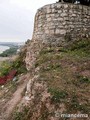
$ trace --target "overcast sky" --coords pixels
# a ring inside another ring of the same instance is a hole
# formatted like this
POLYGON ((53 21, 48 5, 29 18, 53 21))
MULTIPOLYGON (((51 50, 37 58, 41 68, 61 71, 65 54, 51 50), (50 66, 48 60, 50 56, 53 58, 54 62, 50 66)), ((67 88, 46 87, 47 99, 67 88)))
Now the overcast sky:
POLYGON ((34 17, 37 10, 39 8, 47 4, 56 2, 57 1, 59 0, 0 0, 0 42, 14 41, 15 43, 15 41, 22 42, 32 38, 33 27, 34 23, 34 17))

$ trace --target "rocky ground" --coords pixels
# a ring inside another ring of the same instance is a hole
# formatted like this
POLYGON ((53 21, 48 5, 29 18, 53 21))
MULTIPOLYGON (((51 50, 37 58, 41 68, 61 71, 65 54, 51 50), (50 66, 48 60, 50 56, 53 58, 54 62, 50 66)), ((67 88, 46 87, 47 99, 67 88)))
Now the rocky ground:
POLYGON ((25 91, 26 85, 30 76, 28 75, 30 74, 22 75, 24 74, 18 76, 18 80, 16 81, 11 81, 9 82, 5 85, 0 86, 0 109, 1 107, 0 112, 0 120, 4 120, 5 118, 5 120, 9 119, 10 116, 12 112, 15 108, 18 103, 19 103, 23 96, 23 94, 22 96, 24 89, 25 91))
POLYGON ((64 47, 58 46, 53 46, 44 44, 39 47, 40 49, 38 54, 34 53, 36 48, 38 51, 37 47, 41 44, 32 46, 32 51, 34 48, 34 52, 30 51, 32 56, 30 59, 32 64, 34 59, 34 64, 31 65, 31 69, 29 69, 28 73, 24 74, 18 76, 18 80, 8 83, 3 87, 2 85, 0 88, 0 108, 2 108, 0 112, 1 114, 1 120, 89 120, 90 108, 90 66, 90 39, 82 39, 84 40, 76 41, 71 44, 64 47), (87 115, 86 117, 76 118, 61 117, 61 114, 83 114, 87 115), (36 57, 34 56, 37 55, 36 57))

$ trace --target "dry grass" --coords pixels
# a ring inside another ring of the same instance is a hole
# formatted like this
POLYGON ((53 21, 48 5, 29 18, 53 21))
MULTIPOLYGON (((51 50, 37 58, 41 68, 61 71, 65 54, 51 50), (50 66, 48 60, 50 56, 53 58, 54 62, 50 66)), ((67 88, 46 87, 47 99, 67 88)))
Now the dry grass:
MULTIPOLYGON (((90 95, 90 70, 90 40, 81 40, 69 46, 63 47, 55 47, 47 46, 42 49, 36 61, 35 68, 40 68, 39 72, 38 72, 40 76, 39 77, 37 81, 38 82, 42 82, 43 80, 46 84, 47 83, 48 88, 48 92, 51 94, 51 98, 43 103, 40 99, 40 94, 37 94, 37 95, 34 100, 32 106, 31 103, 28 110, 28 107, 23 107, 23 109, 20 113, 16 111, 15 117, 14 115, 14 120, 34 120, 35 116, 37 116, 38 112, 36 111, 40 110, 40 116, 37 118, 35 119, 40 120, 49 120, 49 117, 54 115, 55 110, 60 109, 60 110, 63 109, 64 113, 70 114, 70 113, 74 114, 79 113, 89 114, 90 110, 90 95), (47 102, 50 105, 49 108, 47 107, 46 106, 47 102), (54 106, 52 110, 50 111, 48 110, 54 106), (62 105, 61 109, 60 106, 60 105, 62 105)), ((67 118, 62 118, 59 120, 65 120, 69 118, 67 118)), ((85 118, 82 118, 82 120, 85 120, 85 118)), ((75 119, 78 120, 78 118, 75 119)))
POLYGON ((40 56, 37 58, 36 67, 40 66, 40 75, 39 80, 47 82, 49 90, 53 96, 52 95, 52 100, 58 102, 62 101, 62 97, 61 96, 66 93, 67 93, 66 97, 63 97, 63 101, 67 107, 67 110, 70 110, 72 113, 76 111, 76 112, 78 111, 86 113, 89 113, 90 105, 89 107, 90 101, 89 102, 90 96, 90 73, 90 40, 82 40, 72 44, 71 46, 67 46, 66 48, 54 47, 43 48, 40 53, 40 56), (53 95, 52 93, 53 90, 53 95), (85 75, 84 73, 85 71, 85 75))

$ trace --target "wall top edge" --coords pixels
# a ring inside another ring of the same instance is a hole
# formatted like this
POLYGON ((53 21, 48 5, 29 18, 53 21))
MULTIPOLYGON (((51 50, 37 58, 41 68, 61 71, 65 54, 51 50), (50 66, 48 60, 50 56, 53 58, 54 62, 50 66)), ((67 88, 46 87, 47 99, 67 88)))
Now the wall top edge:
POLYGON ((58 8, 62 6, 66 6, 72 8, 79 8, 83 9, 84 8, 90 10, 90 6, 87 6, 79 4, 68 3, 64 3, 58 2, 56 3, 48 4, 41 7, 42 8, 37 9, 37 12, 43 10, 41 9, 52 8, 50 9, 54 8, 58 6, 58 8))

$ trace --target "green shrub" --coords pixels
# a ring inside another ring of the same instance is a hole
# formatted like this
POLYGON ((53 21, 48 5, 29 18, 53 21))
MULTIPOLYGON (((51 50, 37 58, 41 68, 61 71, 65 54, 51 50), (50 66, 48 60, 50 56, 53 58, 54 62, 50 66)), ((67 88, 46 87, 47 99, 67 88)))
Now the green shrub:
POLYGON ((84 113, 89 113, 89 106, 88 105, 83 103, 84 104, 80 104, 78 98, 78 96, 76 95, 72 95, 70 103, 68 103, 68 107, 67 105, 68 111, 74 112, 72 111, 81 111, 79 112, 86 114, 84 113))
POLYGON ((13 120, 22 120, 23 116, 22 112, 16 112, 14 115, 14 116, 13 120))
POLYGON ((60 90, 54 89, 49 89, 49 93, 50 92, 52 96, 51 100, 53 100, 51 101, 56 103, 60 102, 61 99, 65 99, 68 95, 68 93, 64 90, 58 91, 60 90))
POLYGON ((71 51, 80 49, 85 50, 86 49, 90 50, 90 41, 89 39, 81 39, 83 40, 76 41, 71 44, 68 48, 70 51, 71 49, 71 51), (89 49, 88 49, 88 48, 89 48, 89 49))
POLYGON ((90 83, 90 78, 86 77, 87 76, 77 75, 77 79, 79 80, 79 83, 90 83))
POLYGON ((6 57, 16 54, 18 47, 12 47, 2 53, 0 55, 2 57, 6 57))
POLYGON ((76 95, 72 96, 72 98, 70 103, 70 107, 72 110, 75 109, 73 110, 78 109, 79 105, 79 103, 76 95))
POLYGON ((81 76, 80 79, 80 83, 90 83, 90 79, 87 77, 85 77, 81 76))
POLYGON ((28 72, 27 71, 24 61, 23 63, 23 59, 20 57, 19 57, 13 62, 12 67, 12 68, 16 69, 18 74, 24 73, 28 72))
POLYGON ((40 51, 40 55, 41 55, 54 52, 54 48, 46 48, 48 49, 43 49, 40 51))
POLYGON ((12 120, 26 120, 27 119, 27 115, 29 111, 30 107, 29 109, 29 106, 22 106, 22 111, 18 111, 16 110, 12 116, 12 120))
POLYGON ((2 62, 2 64, 0 66, 0 76, 2 76, 7 75, 12 68, 11 69, 12 61, 11 63, 7 61, 6 61, 2 62))
POLYGON ((41 71, 45 72, 44 71, 56 70, 61 68, 61 65, 57 63, 55 64, 51 64, 51 63, 45 66, 43 66, 41 67, 41 71))

